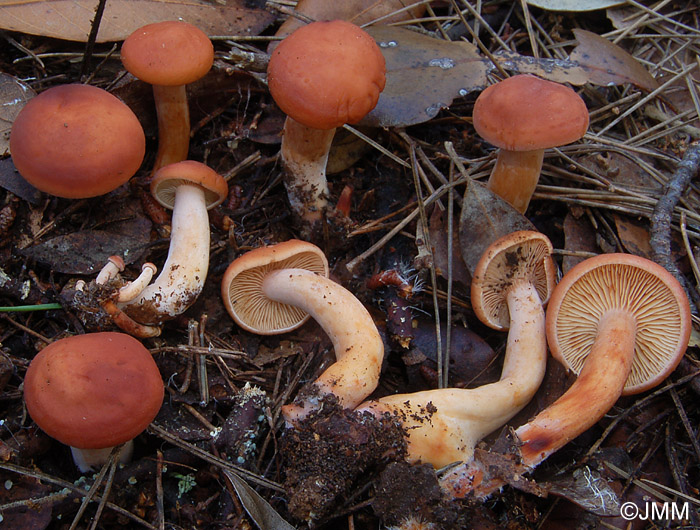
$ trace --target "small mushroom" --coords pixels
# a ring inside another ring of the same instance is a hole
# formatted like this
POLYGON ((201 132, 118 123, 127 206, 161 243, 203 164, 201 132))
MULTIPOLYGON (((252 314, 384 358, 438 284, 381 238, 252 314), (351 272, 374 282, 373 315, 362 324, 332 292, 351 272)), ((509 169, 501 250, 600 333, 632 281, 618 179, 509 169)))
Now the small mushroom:
POLYGON ((346 123, 356 123, 375 107, 385 84, 385 61, 378 46, 369 34, 350 22, 335 20, 326 22, 313 22, 296 30, 284 39, 273 51, 268 66, 268 83, 271 94, 277 104, 287 115, 283 133, 281 151, 286 169, 285 182, 291 206, 296 215, 309 225, 313 225, 321 220, 327 207, 328 188, 326 178, 326 166, 329 152, 336 128, 346 123))
POLYGON ((472 389, 446 388, 384 397, 376 401, 363 403, 357 410, 371 412, 377 415, 388 413, 395 415, 405 428, 408 436, 408 460, 431 463, 438 468, 454 462, 468 462, 472 460, 474 449, 479 440, 505 423, 529 402, 539 387, 545 372, 546 362, 545 316, 543 306, 547 301, 555 283, 556 269, 551 257, 552 247, 546 236, 537 232, 522 231, 509 234, 493 243, 478 262, 472 281, 472 304, 476 314, 484 324, 498 330, 509 330, 505 357, 500 380, 472 389))
MULTIPOLYGON (((228 187, 223 177, 204 164, 188 160, 168 165, 157 171, 151 183, 151 193, 158 202, 165 207, 173 210, 170 244, 167 258, 158 277, 138 293, 136 289, 120 290, 115 305, 137 323, 158 325, 184 312, 199 296, 207 276, 209 263, 210 231, 208 210, 220 204, 227 196, 228 187)), ((145 276, 135 283, 139 286, 150 272, 146 271, 145 276)))
POLYGON ((350 409, 355 407, 376 388, 383 357, 383 343, 372 318, 359 300, 344 287, 328 279, 328 263, 322 251, 310 243, 297 240, 292 240, 248 252, 232 262, 225 272, 221 286, 224 305, 231 316, 240 327, 254 333, 266 335, 282 333, 298 328, 310 317, 314 318, 328 335, 334 346, 336 362, 326 369, 312 385, 312 390, 294 402, 283 407, 283 414, 288 423, 292 424, 318 408, 322 396, 332 394, 337 397, 341 406, 350 409))
POLYGON ((105 90, 90 85, 71 84, 52 87, 30 100, 19 113, 11 127, 10 148, 15 167, 28 182, 40 190, 58 197, 69 198, 88 198, 106 194, 127 182, 139 169, 145 153, 145 136, 138 119, 127 105, 105 90))
POLYGON ((136 339, 123 333, 100 332, 63 338, 51 343, 36 355, 27 369, 24 381, 24 397, 29 414, 38 426, 50 436, 71 447, 74 461, 82 473, 106 463, 113 446, 126 444, 121 453, 123 462, 130 458, 134 438, 150 424, 160 409, 164 395, 164 387, 160 373, 149 351, 136 339))
MULTIPOLYGON (((687 347, 691 330, 691 318, 688 299, 678 281, 662 266, 639 256, 613 253, 601 255, 580 262, 565 275, 552 294, 547 311, 546 322, 547 340, 553 356, 578 375, 577 380, 563 395, 525 424, 515 430, 524 470, 530 470, 599 421, 621 396, 645 391, 661 383, 678 365, 687 347)), ((505 484, 504 477, 491 475, 479 461, 448 473, 442 480, 443 488, 458 498, 470 493, 483 498, 505 484)))
POLYGON ((190 122, 186 91, 186 85, 203 77, 212 67, 214 56, 213 46, 207 35, 195 26, 181 21, 164 21, 143 26, 135 31, 124 41, 121 51, 121 59, 125 68, 137 78, 152 85, 157 113, 159 134, 158 149, 153 172, 167 165, 187 159, 188 155, 190 135, 190 122))
POLYGON ((588 128, 589 116, 585 103, 572 89, 564 85, 525 74, 510 77, 485 89, 476 100, 473 111, 473 124, 477 134, 499 149, 496 162, 488 182, 488 187, 522 213, 526 211, 537 184, 541 170, 545 149, 572 143, 582 137, 588 128))

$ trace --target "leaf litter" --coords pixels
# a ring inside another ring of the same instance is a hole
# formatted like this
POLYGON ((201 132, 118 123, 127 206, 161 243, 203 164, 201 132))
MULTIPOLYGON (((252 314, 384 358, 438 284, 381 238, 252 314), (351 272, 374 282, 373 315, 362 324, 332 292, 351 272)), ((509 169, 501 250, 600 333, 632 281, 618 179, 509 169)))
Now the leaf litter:
MULTIPOLYGON (((605 10, 612 23, 598 14, 522 10, 499 0, 482 9, 458 2, 424 2, 392 26, 368 25, 387 58, 388 84, 367 136, 393 156, 371 149, 345 161, 330 183, 332 199, 351 187, 350 229, 342 236, 325 239, 335 278, 355 293, 372 312, 379 327, 401 331, 386 336, 387 358, 378 394, 440 385, 451 366, 443 357, 448 339, 456 348, 475 339, 488 367, 481 375, 494 373, 506 337, 483 328, 471 313, 464 270, 487 241, 524 223, 549 235, 563 264, 595 253, 619 251, 646 252, 657 200, 676 175, 676 168, 693 142, 698 119, 697 22, 683 1, 649 10, 639 6, 605 10), (527 215, 508 215, 481 185, 494 161, 494 149, 476 136, 469 119, 477 92, 506 74, 526 71, 577 87, 592 114, 590 131, 580 143, 547 152, 540 184, 527 215), (389 315, 400 297, 390 284, 369 290, 365 280, 398 262, 410 270, 409 327, 389 315), (427 234, 437 245, 420 244, 415 235, 427 234), (457 212, 451 224, 444 221, 448 206, 457 212)), ((288 469, 279 449, 284 428, 278 409, 333 359, 325 338, 313 322, 287 338, 259 338, 234 328, 218 300, 218 280, 229 261, 252 247, 296 236, 287 212, 274 139, 279 116, 256 68, 226 58, 248 54, 264 61, 266 48, 292 11, 287 2, 269 2, 268 11, 245 3, 193 4, 195 21, 213 35, 221 60, 205 82, 192 88, 194 125, 190 156, 232 176, 229 185, 237 191, 212 213, 212 256, 210 279, 200 300, 158 338, 146 341, 163 373, 177 421, 158 421, 140 440, 137 460, 104 479, 114 482, 103 510, 97 495, 84 513, 75 511, 76 475, 65 449, 35 429, 23 414, 20 389, 26 364, 43 343, 84 329, 69 311, 4 316, 1 321, 3 354, 11 361, 2 378, 0 466, 6 487, 3 510, 7 519, 44 528, 73 519, 75 526, 93 518, 94 528, 183 526, 282 527, 307 524, 289 512, 288 498, 306 510, 313 489, 282 488, 288 469), (272 397, 266 409, 254 418, 246 417, 231 398, 250 382, 272 397), (206 436, 223 426, 225 417, 254 435, 214 446, 206 436), (247 455, 235 472, 249 484, 231 483, 236 457, 247 455), (175 476, 192 476, 187 488, 179 488, 175 476), (264 142, 256 142, 254 131, 265 122, 264 142)), ((599 526, 621 523, 617 510, 628 499, 645 506, 639 491, 660 502, 697 497, 696 385, 697 347, 695 342, 668 386, 637 399, 623 398, 605 419, 528 477, 528 494, 507 487, 487 505, 444 504, 436 490, 433 470, 405 468, 400 458, 368 461, 373 473, 364 479, 336 466, 355 451, 366 457, 366 429, 331 413, 308 431, 302 450, 313 448, 315 435, 337 437, 334 425, 350 434, 345 444, 329 443, 344 452, 335 463, 314 454, 336 493, 320 505, 315 527, 372 528, 418 516, 451 527, 489 527, 555 528, 564 513, 586 518, 599 526), (397 495, 416 502, 393 503, 397 495)), ((15 191, 10 159, 4 159, 1 174, 10 221, 1 225, 0 267, 11 280, 0 291, 8 305, 19 304, 24 288, 34 302, 54 302, 73 279, 103 260, 98 248, 142 248, 128 272, 135 275, 142 260, 161 260, 160 228, 137 233, 125 224, 116 230, 108 211, 148 210, 137 201, 145 186, 140 174, 116 194, 68 207, 68 201, 15 191), (84 257, 76 264, 58 250, 73 247, 84 257), (18 251, 29 239, 36 254, 18 251)), ((79 3, 51 1, 44 29, 15 27, 8 22, 18 4, 0 5, 0 25, 11 32, 1 53, 4 75, 37 91, 77 79, 83 48, 67 41, 83 42, 89 33, 95 5, 79 16, 70 15, 79 3)), ((164 2, 118 3, 116 16, 103 20, 89 82, 108 87, 118 85, 122 70, 108 40, 120 40, 139 12, 162 15, 164 2)), ((698 279, 693 272, 700 233, 698 190, 693 181, 671 211, 670 256, 696 294, 698 279)), ((553 370, 528 410, 510 422, 515 427, 564 391, 566 375, 553 370)), ((149 153, 153 155, 153 115, 137 83, 120 88, 150 126, 149 153)), ((485 440, 479 453, 504 474, 518 469, 516 463, 490 453, 495 435, 485 440)), ((477 380, 473 373, 455 368, 449 384, 468 386, 477 380)), ((453 356, 467 367, 474 345, 453 356)), ((357 14, 380 2, 358 2, 351 5, 357 14)), ((29 23, 39 2, 18 12, 29 23)), ((296 461, 294 479, 303 476, 303 461, 296 461)))

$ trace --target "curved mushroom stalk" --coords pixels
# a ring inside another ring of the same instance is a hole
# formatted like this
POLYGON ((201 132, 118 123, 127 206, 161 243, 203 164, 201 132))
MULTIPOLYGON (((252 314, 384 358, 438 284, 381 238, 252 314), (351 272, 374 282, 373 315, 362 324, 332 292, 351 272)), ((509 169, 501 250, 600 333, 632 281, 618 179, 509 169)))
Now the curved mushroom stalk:
POLYGON ((540 299, 534 287, 527 281, 515 283, 507 295, 511 319, 505 358, 500 380, 474 389, 441 389, 386 397, 362 404, 357 410, 366 410, 378 415, 389 413, 395 416, 405 429, 408 437, 408 460, 427 462, 438 468, 454 462, 471 460, 478 441, 504 424, 530 401, 537 390, 545 373, 546 359, 545 316, 540 299))
POLYGON ((552 404, 527 423, 514 431, 522 444, 520 448, 522 461, 525 466, 532 468, 595 424, 604 414, 608 412, 619 398, 628 379, 634 358, 636 320, 628 311, 610 311, 600 323, 598 335, 577 379, 567 391, 552 404))
POLYGON ((177 188, 172 218, 172 227, 170 245, 167 259, 155 281, 149 285, 131 300, 117 305, 132 318, 138 322, 146 324, 158 324, 165 320, 171 319, 185 311, 199 296, 207 276, 209 258, 210 236, 209 221, 204 190, 198 185, 183 184, 177 188))
POLYGON ((318 393, 283 407, 283 414, 288 423, 296 422, 318 408, 320 396, 332 394, 337 397, 341 406, 345 408, 354 408, 377 387, 383 356, 383 343, 371 316, 359 300, 345 288, 327 278, 304 269, 279 269, 266 274, 262 284, 263 293, 271 300, 300 308, 311 315, 325 331, 333 343, 336 360, 313 384, 318 393))
POLYGON ((327 130, 310 128, 298 122, 290 117, 286 117, 281 147, 281 153, 286 171, 284 179, 290 205, 298 217, 311 224, 321 221, 328 204, 329 191, 326 176, 326 168, 330 149, 336 128, 327 130))

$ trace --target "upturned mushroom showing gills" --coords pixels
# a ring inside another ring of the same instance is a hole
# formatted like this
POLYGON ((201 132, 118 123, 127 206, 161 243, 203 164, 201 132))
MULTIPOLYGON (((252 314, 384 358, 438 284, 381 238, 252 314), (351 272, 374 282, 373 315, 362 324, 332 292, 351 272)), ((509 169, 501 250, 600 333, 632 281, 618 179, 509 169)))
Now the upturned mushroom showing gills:
POLYGON ((313 244, 295 239, 248 252, 232 262, 224 274, 221 287, 224 304, 230 315, 241 328, 259 334, 267 335, 283 333, 298 328, 310 317, 317 321, 333 342, 336 361, 319 376, 307 391, 282 409, 288 424, 293 424, 318 408, 324 395, 332 394, 337 397, 341 406, 348 409, 354 408, 377 387, 383 356, 383 343, 371 316, 359 300, 344 287, 328 279, 328 264, 324 254, 313 244))
POLYGON ((121 453, 122 462, 130 458, 134 438, 147 428, 160 409, 164 395, 164 385, 159 371, 149 351, 135 338, 123 333, 99 332, 59 339, 41 350, 30 363, 24 379, 24 396, 28 413, 37 425, 50 436, 71 447, 75 463, 83 473, 106 462, 113 447, 125 443, 121 453))
POLYGON ((647 259, 627 254, 605 254, 584 260, 569 271, 554 291, 547 312, 547 338, 553 356, 569 369, 578 374, 578 378, 565 394, 530 421, 515 431, 521 443, 522 462, 529 467, 533 467, 593 425, 611 408, 620 396, 643 392, 661 383, 678 365, 687 347, 691 329, 689 302, 681 285, 666 269, 647 259))
POLYGON ((510 77, 485 89, 476 100, 473 111, 473 124, 477 133, 488 142, 499 148, 495 165, 488 182, 488 187, 522 213, 526 211, 539 179, 545 150, 577 141, 584 135, 588 127, 589 115, 584 101, 570 88, 561 84, 541 79, 531 75, 524 74, 510 77))
POLYGON ((185 86, 203 77, 212 67, 214 56, 213 45, 206 34, 195 26, 181 21, 163 21, 144 26, 136 30, 124 41, 121 51, 121 60, 127 70, 137 78, 152 85, 157 114, 159 135, 158 148, 153 172, 167 165, 187 159, 188 155, 190 135, 190 117, 185 86))
POLYGON ((322 219, 328 204, 327 200, 329 192, 326 179, 326 165, 331 144, 337 127, 358 122, 375 107, 385 84, 385 61, 378 46, 369 34, 354 24, 336 19, 328 22, 313 22, 296 30, 284 39, 273 51, 268 66, 268 83, 271 95, 287 117, 283 132, 281 152, 286 169, 285 184, 292 210, 305 223, 312 226, 322 219))
POLYGON ((14 165, 22 176, 37 189, 55 196, 74 199, 95 197, 112 191, 128 181, 140 167, 145 153, 145 136, 138 119, 127 105, 105 90, 90 85, 70 84, 50 88, 29 101, 20 112, 13 123, 10 138, 10 148, 14 165))
POLYGON ((501 376, 499 381, 471 389, 444 388, 408 394, 392 395, 362 404, 357 410, 371 412, 376 415, 391 414, 404 426, 408 437, 408 460, 430 463, 437 468, 456 462, 470 462, 476 445, 479 440, 503 425, 532 399, 544 376, 546 361, 545 316, 543 308, 554 286, 556 270, 551 257, 552 247, 546 236, 537 232, 523 231, 511 234, 494 242, 480 259, 472 281, 472 304, 477 315, 483 323, 495 329, 509 331, 501 376))
MULTIPOLYGON (((183 161, 163 167, 157 171, 151 182, 151 192, 154 198, 165 207, 173 210, 170 244, 167 258, 158 277, 143 289, 144 279, 150 279, 156 266, 149 265, 136 282, 117 292, 114 302, 116 307, 137 323, 158 326, 184 312, 199 296, 207 276, 209 263, 210 233, 208 210, 221 203, 227 196, 228 187, 224 178, 204 164, 193 161, 183 161)), ((123 327, 124 331, 133 332, 134 328, 127 325, 123 327)), ((147 330, 142 334, 150 337, 153 333, 147 330)), ((114 270, 114 265, 110 263, 104 267, 114 270)))
MULTIPOLYGON (((530 470, 599 421, 621 396, 645 391, 662 382, 678 364, 687 347, 691 329, 689 302, 683 289, 675 278, 661 266, 644 258, 627 254, 604 254, 583 261, 569 271, 554 290, 548 306, 546 319, 547 339, 553 356, 578 375, 577 380, 560 398, 515 431, 523 465, 530 470)), ((483 498, 505 483, 502 477, 488 475, 485 469, 475 466, 461 474, 447 477, 443 485, 457 497, 475 491, 483 498)))

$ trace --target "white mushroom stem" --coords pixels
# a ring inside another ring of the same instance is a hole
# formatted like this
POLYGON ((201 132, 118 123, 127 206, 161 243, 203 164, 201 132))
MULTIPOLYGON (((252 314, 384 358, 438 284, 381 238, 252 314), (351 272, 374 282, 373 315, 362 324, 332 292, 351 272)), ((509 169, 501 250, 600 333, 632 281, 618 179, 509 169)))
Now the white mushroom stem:
POLYGON ((505 200, 521 213, 526 211, 539 179, 544 157, 544 150, 522 151, 512 151, 501 148, 498 152, 496 162, 486 187, 505 200))
POLYGON ((116 297, 116 301, 122 303, 128 302, 132 300, 142 292, 144 288, 148 285, 157 271, 156 266, 149 262, 143 264, 141 273, 137 278, 121 287, 118 292, 116 297))
POLYGON ((328 157, 333 138, 335 134, 335 129, 325 130, 316 129, 305 126, 288 116, 285 122, 282 140, 281 152, 286 170, 285 183, 290 205, 297 216, 310 224, 316 223, 322 219, 324 211, 328 206, 327 198, 329 194, 326 176, 326 169, 328 157))
MULTIPOLYGON (((75 464, 82 474, 99 469, 107 462, 114 447, 109 447, 97 449, 83 449, 70 446, 71 452, 75 464)), ((131 461, 134 447, 133 440, 130 440, 123 444, 119 454, 119 463, 127 463, 131 461)))
POLYGON ((438 468, 457 461, 470 461, 478 441, 504 424, 530 401, 540 385, 545 372, 547 351, 546 344, 544 311, 539 296, 530 282, 515 282, 507 294, 507 301, 510 314, 510 327, 501 377, 499 381, 471 389, 440 389, 386 397, 361 405, 357 410, 368 410, 377 415, 388 412, 396 415, 406 430, 408 437, 408 460, 427 462, 438 468))
POLYGON ((153 85, 153 90, 157 116, 159 136, 158 141, 158 149, 153 170, 153 174, 159 169, 170 164, 186 160, 188 155, 190 138, 190 118, 185 85, 175 86, 167 86, 153 85))
POLYGON ((330 394, 336 395, 342 408, 354 408, 377 387, 383 356, 383 343, 371 316, 359 300, 345 288, 329 279, 306 270, 298 269, 280 269, 267 274, 262 284, 263 293, 272 300, 298 307, 309 313, 330 337, 335 351, 336 361, 313 383, 319 394, 283 407, 283 414, 288 423, 292 423, 304 417, 320 406, 319 397, 330 394))
POLYGON ((153 283, 149 285, 134 299, 118 306, 136 321, 145 324, 155 324, 172 318, 184 312, 196 299, 203 287, 208 271, 210 240, 210 230, 204 190, 200 186, 183 183, 176 189, 172 220, 172 226, 169 252, 160 274, 153 283))
POLYGON ((581 371, 573 385, 562 396, 527 423, 515 431, 522 444, 521 449, 522 463, 530 468, 534 467, 550 455, 587 430, 609 411, 620 396, 629 376, 634 356, 636 329, 636 321, 631 312, 623 310, 613 310, 605 314, 598 325, 598 333, 581 371))

